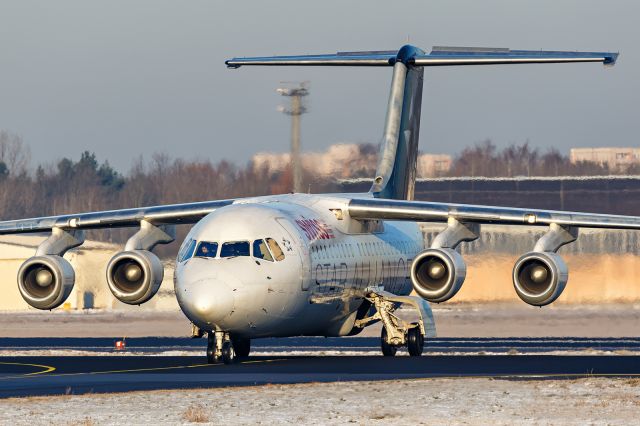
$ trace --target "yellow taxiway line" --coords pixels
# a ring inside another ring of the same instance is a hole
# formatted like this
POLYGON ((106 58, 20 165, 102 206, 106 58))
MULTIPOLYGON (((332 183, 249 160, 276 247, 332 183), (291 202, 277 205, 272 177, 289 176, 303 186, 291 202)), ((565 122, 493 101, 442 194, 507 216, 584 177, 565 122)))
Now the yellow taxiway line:
POLYGON ((1 379, 6 379, 19 377, 32 376, 49 373, 55 371, 56 367, 44 365, 36 364, 25 363, 11 362, 0 362, 0 365, 11 365, 31 367, 41 368, 43 370, 30 373, 20 374, 22 375, 17 376, 0 378, 1 379))
MULTIPOLYGON (((196 368, 221 366, 225 364, 194 364, 192 365, 186 365, 161 367, 130 369, 99 371, 78 372, 72 373, 47 374, 47 377, 57 377, 67 376, 90 375, 107 374, 130 373, 158 371, 177 369, 196 368)), ((7 377, 0 377, 1 380, 32 377, 35 375, 50 373, 56 370, 56 367, 35 364, 17 363, 0 362, 0 364, 11 365, 30 366, 43 368, 42 371, 7 377)), ((258 360, 242 362, 242 364, 264 363, 282 361, 281 359, 274 359, 272 360, 258 360)))

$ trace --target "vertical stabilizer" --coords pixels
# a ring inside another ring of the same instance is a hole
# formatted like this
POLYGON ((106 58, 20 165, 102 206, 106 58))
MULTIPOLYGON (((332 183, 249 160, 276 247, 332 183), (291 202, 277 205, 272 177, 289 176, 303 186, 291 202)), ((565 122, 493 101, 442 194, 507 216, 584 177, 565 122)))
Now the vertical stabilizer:
POLYGON ((424 51, 408 45, 401 48, 395 61, 383 136, 376 173, 370 192, 377 198, 402 199, 409 200, 413 199, 416 174, 421 109, 423 86, 423 68, 410 65, 416 55, 423 55, 424 51))

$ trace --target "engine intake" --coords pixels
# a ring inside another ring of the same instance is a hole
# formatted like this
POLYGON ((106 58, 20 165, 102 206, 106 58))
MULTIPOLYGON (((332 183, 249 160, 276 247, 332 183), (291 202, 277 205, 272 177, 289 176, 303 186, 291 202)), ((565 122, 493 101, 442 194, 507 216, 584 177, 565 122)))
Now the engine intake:
POLYGON ((519 258, 515 264, 513 271, 513 277, 514 287, 517 294, 523 301, 531 305, 538 306, 544 306, 553 302, 560 296, 566 285, 568 278, 568 269, 565 263, 559 255, 553 252, 531 252, 525 254, 519 258))
POLYGON ((440 248, 438 249, 428 249, 417 255, 411 266, 411 278, 415 292, 429 302, 439 303, 451 299, 460 289, 466 276, 466 265, 461 255, 454 250, 447 248, 440 248))
POLYGON ((149 251, 143 250, 134 250, 130 251, 124 251, 117 254, 109 261, 106 272, 108 285, 111 292, 121 302, 132 305, 138 305, 146 302, 152 298, 158 291, 162 282, 164 274, 164 269, 162 264, 158 257, 149 251))
POLYGON ((19 269, 17 279, 20 293, 24 300, 31 306, 38 309, 47 310, 56 308, 65 302, 73 288, 75 280, 75 273, 70 263, 65 259, 59 256, 51 255, 46 255, 42 256, 36 256, 28 259, 23 263, 19 269))

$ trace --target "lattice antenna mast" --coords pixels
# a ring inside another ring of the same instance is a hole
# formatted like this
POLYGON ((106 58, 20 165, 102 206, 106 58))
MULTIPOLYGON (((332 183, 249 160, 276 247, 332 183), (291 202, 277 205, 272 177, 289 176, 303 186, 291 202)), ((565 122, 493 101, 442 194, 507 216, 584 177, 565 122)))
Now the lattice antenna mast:
POLYGON ((295 82, 281 82, 282 86, 277 89, 277 93, 290 98, 290 106, 279 106, 277 110, 291 116, 291 164, 293 180, 292 191, 298 193, 303 192, 302 183, 302 167, 300 153, 300 116, 308 111, 303 99, 309 95, 308 82, 306 81, 301 83, 295 82))

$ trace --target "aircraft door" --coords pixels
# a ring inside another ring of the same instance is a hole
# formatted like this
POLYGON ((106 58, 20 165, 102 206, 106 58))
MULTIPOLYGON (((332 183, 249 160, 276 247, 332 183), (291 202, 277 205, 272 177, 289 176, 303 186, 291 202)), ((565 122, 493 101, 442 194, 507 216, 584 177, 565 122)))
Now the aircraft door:
POLYGON ((286 256, 290 256, 296 258, 300 266, 301 276, 300 275, 301 285, 301 289, 305 291, 309 290, 310 274, 306 269, 304 259, 308 258, 308 253, 307 246, 301 237, 300 233, 294 228, 290 221, 284 218, 276 218, 276 220, 280 226, 284 229, 286 236, 290 239, 282 241, 286 256))

